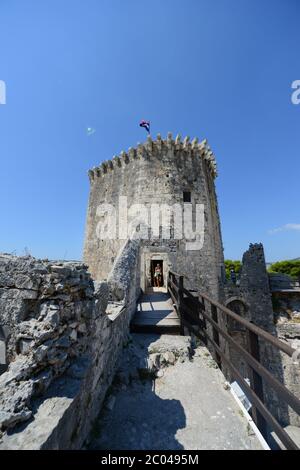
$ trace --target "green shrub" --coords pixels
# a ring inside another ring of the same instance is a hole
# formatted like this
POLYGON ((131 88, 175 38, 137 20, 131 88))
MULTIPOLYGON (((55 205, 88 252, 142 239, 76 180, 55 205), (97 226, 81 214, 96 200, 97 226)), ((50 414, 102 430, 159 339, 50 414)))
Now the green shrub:
POLYGON ((294 279, 299 279, 300 277, 300 260, 287 260, 285 261, 281 261, 274 263, 269 267, 268 272, 272 273, 272 272, 285 274, 288 275, 294 279))
POLYGON ((230 260, 228 259, 224 261, 225 265, 226 278, 229 279, 230 279, 230 271, 232 267, 237 275, 238 273, 239 275, 241 268, 242 264, 241 261, 237 260, 230 260))

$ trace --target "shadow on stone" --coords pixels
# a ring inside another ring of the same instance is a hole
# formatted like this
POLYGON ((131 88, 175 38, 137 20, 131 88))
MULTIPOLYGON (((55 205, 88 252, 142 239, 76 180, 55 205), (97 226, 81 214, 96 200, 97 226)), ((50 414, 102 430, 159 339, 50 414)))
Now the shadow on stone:
POLYGON ((114 382, 106 399, 105 405, 97 419, 89 439, 89 449, 114 450, 179 450, 184 448, 176 438, 177 431, 186 427, 186 418, 184 409, 179 400, 162 399, 155 394, 155 372, 150 368, 147 375, 147 369, 142 365, 147 363, 149 355, 149 347, 160 337, 156 335, 135 335, 135 341, 128 346, 128 353, 124 355, 114 382))

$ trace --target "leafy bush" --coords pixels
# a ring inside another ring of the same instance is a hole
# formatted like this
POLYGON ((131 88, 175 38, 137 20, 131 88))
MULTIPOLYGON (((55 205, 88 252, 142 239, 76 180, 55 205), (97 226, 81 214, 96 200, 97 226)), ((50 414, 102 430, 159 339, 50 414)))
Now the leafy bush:
POLYGON ((225 266, 226 278, 229 279, 230 279, 230 271, 232 267, 237 275, 240 273, 240 272, 242 264, 241 261, 237 260, 231 260, 227 259, 229 260, 225 260, 225 266))
POLYGON ((299 279, 300 277, 300 260, 288 260, 286 261, 282 261, 274 263, 270 266, 268 270, 269 272, 273 272, 285 274, 290 276, 294 279, 299 279))

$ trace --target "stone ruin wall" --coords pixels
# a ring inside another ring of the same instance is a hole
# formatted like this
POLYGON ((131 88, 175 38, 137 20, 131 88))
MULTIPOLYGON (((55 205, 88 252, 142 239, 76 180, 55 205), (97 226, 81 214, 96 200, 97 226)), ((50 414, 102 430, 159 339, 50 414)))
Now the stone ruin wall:
POLYGON ((130 320, 135 310, 139 289, 138 269, 139 245, 135 240, 125 244, 110 273, 108 282, 93 283, 85 264, 69 262, 63 263, 43 261, 28 257, 0 256, 0 323, 6 334, 8 368, 0 377, 0 449, 80 449, 91 429, 114 375, 122 349, 128 338, 130 320), (131 275, 131 284, 127 282, 131 275))
MULTIPOLYGON (((250 244, 249 249, 243 254, 242 266, 240 277, 240 284, 236 285, 229 281, 225 284, 226 305, 234 310, 233 303, 236 299, 239 304, 242 316, 297 350, 300 345, 300 330, 297 324, 290 324, 285 327, 275 323, 272 302, 272 296, 269 283, 269 277, 266 268, 263 244, 250 244)), ((299 365, 295 364, 292 358, 283 353, 277 351, 262 340, 259 340, 261 363, 280 381, 297 396, 300 397, 299 387, 300 381, 299 365)), ((266 402, 271 411, 284 426, 290 424, 300 426, 299 416, 291 408, 286 406, 278 396, 267 385, 264 389, 266 402)), ((229 354, 239 370, 245 375, 247 371, 245 363, 234 350, 230 349, 229 354)), ((248 348, 248 342, 245 332, 240 331, 235 334, 235 338, 243 347, 248 348)))
POLYGON ((278 328, 283 323, 288 322, 292 319, 295 323, 300 322, 300 279, 298 280, 293 279, 288 275, 281 273, 269 273, 270 288, 272 292, 273 308, 275 314, 275 318, 278 328))
POLYGON ((95 279, 105 279, 124 240, 100 240, 97 236, 97 224, 101 220, 97 212, 99 204, 108 203, 118 208, 119 196, 127 196, 128 208, 133 204, 144 204, 148 208, 152 203, 173 205, 175 203, 183 204, 183 191, 191 191, 193 206, 197 203, 205 205, 205 230, 204 247, 197 251, 186 251, 186 240, 175 240, 171 233, 171 239, 152 238, 142 241, 141 268, 143 279, 149 276, 149 263, 152 258, 158 259, 161 254, 165 265, 174 270, 185 274, 191 278, 190 287, 200 287, 220 300, 224 259, 217 202, 214 185, 216 174, 216 164, 213 155, 205 140, 199 144, 196 138, 191 143, 187 137, 182 143, 179 135, 174 141, 170 132, 164 141, 159 134, 154 142, 149 135, 146 143, 138 145, 137 149, 131 149, 89 171, 90 182, 91 186, 87 217, 84 253, 84 260, 95 279))

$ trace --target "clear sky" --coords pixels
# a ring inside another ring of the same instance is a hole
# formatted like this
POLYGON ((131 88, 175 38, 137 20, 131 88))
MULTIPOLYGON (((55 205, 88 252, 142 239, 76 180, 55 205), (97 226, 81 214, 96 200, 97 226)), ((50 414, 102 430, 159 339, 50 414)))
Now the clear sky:
POLYGON ((0 0, 0 79, 6 82, 6 105, 0 105, 0 143, 1 173, 0 196, 1 214, 0 251, 21 254, 27 250, 36 257, 81 259, 89 186, 87 174, 88 169, 145 139, 145 131, 137 125, 142 118, 152 122, 152 135, 172 133, 207 138, 217 158, 219 175, 216 182, 222 228, 225 257, 239 259, 251 242, 263 242, 268 261, 300 257, 300 158, 300 107, 291 103, 292 82, 300 78, 299 46, 300 42, 300 0, 0 0), (96 131, 88 136, 87 127, 96 131))

